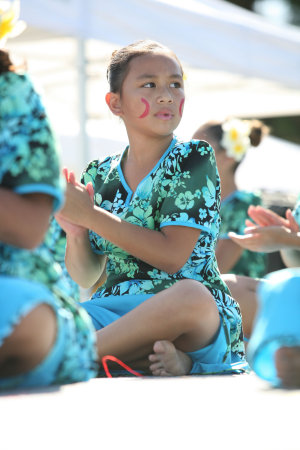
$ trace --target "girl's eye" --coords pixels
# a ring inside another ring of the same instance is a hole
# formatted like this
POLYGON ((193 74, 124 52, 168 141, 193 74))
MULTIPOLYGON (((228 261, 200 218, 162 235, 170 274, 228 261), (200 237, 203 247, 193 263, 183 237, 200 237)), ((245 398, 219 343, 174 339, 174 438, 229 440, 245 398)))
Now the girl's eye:
POLYGON ((155 83, 153 82, 148 82, 144 84, 143 87, 147 88, 151 88, 155 87, 155 83))
POLYGON ((177 89, 182 87, 180 82, 172 82, 170 85, 170 87, 174 88, 178 88, 177 89))

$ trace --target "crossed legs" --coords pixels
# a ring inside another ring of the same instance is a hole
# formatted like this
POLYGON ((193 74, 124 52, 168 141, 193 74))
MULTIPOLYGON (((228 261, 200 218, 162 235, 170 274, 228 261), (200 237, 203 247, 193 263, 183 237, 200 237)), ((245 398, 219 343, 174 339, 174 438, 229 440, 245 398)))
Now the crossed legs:
POLYGON ((195 280, 181 280, 169 288, 153 296, 116 321, 97 332, 97 339, 99 359, 108 354, 112 354, 128 363, 134 363, 150 358, 150 371, 156 375, 183 375, 190 371, 192 363, 186 352, 193 351, 204 347, 211 343, 219 329, 220 321, 218 309, 212 296, 205 286, 195 280))

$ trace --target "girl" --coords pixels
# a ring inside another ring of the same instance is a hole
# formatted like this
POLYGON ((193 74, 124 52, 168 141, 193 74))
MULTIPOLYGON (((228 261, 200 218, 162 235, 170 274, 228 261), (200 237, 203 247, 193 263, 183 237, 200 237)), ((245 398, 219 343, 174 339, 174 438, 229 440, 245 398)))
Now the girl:
POLYGON ((220 173, 222 197, 220 214, 221 216, 221 223, 220 234, 216 249, 216 255, 220 272, 226 274, 230 273, 257 278, 264 276, 266 272, 266 256, 262 253, 254 253, 243 249, 238 245, 229 239, 228 232, 233 231, 239 233, 243 233, 245 226, 245 220, 249 217, 247 212, 250 205, 259 205, 261 202, 260 193, 238 190, 235 180, 235 173, 248 150, 252 146, 258 146, 266 133, 268 133, 268 128, 258 120, 247 121, 236 119, 232 119, 221 122, 219 121, 209 121, 202 125, 194 134, 193 138, 206 140, 214 147, 218 169, 220 173))
POLYGON ((55 142, 44 107, 30 80, 27 75, 16 73, 7 53, 0 49, 0 249, 0 389, 18 387, 41 386, 87 380, 97 373, 95 366, 97 359, 95 340, 95 332, 88 314, 70 299, 65 296, 60 280, 62 274, 59 264, 55 264, 48 244, 52 242, 52 238, 48 231, 50 215, 62 205, 63 194, 59 177, 59 168, 55 142))
POLYGON ((81 184, 76 181, 73 173, 64 172, 68 181, 65 206, 56 217, 67 234, 66 266, 73 279, 87 289, 95 284, 106 266, 107 280, 83 306, 90 315, 96 328, 99 359, 110 353, 141 370, 150 371, 154 375, 182 375, 190 373, 220 372, 232 369, 237 362, 240 368, 247 367, 245 363, 240 311, 220 276, 215 258, 214 249, 219 227, 219 180, 212 148, 207 143, 199 141, 181 142, 174 137, 173 132, 181 120, 184 102, 183 70, 175 54, 161 44, 150 41, 139 41, 113 53, 107 71, 110 88, 106 101, 111 112, 123 120, 128 134, 129 144, 122 154, 114 155, 102 161, 92 161, 84 171, 81 184), (95 192, 93 205, 86 190, 91 184, 95 192))

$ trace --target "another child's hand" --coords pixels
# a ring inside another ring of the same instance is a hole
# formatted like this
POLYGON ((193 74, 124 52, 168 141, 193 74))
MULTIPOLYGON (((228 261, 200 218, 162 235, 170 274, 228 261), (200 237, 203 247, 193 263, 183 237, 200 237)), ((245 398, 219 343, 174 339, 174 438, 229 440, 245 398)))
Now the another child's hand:
POLYGON ((300 231, 300 228, 292 213, 293 212, 289 209, 287 209, 286 214, 286 218, 289 224, 288 227, 292 230, 290 231, 296 232, 296 233, 300 231))
POLYGON ((256 225, 263 227, 270 226, 282 226, 288 228, 292 231, 299 232, 299 227, 292 214, 291 210, 289 208, 286 212, 286 219, 280 216, 272 210, 264 208, 261 206, 257 206, 251 205, 248 209, 248 214, 253 221, 246 219, 245 223, 247 227, 252 227, 256 225))
POLYGON ((258 252, 266 252, 268 253, 278 251, 282 248, 284 248, 287 241, 292 232, 289 228, 282 226, 268 226, 262 227, 254 226, 244 229, 244 235, 239 235, 233 232, 229 232, 228 235, 234 242, 242 247, 251 251, 258 252))

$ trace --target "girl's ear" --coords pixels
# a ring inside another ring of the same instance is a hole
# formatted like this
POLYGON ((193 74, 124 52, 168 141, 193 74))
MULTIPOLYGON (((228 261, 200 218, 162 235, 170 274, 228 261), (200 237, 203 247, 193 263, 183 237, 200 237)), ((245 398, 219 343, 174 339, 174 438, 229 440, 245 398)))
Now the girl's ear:
POLYGON ((106 94, 105 99, 108 106, 111 111, 114 115, 120 116, 122 111, 121 108, 120 97, 121 96, 117 93, 110 92, 106 94))

